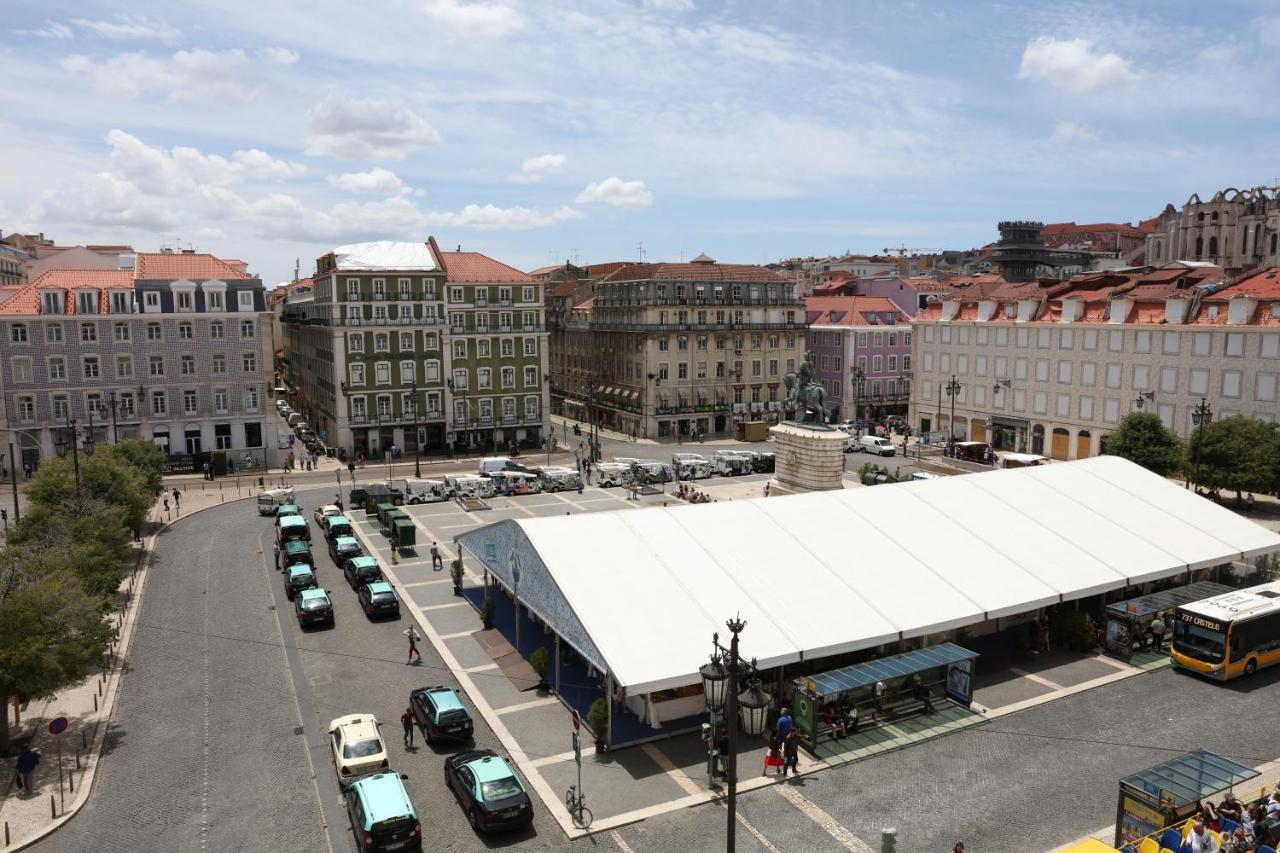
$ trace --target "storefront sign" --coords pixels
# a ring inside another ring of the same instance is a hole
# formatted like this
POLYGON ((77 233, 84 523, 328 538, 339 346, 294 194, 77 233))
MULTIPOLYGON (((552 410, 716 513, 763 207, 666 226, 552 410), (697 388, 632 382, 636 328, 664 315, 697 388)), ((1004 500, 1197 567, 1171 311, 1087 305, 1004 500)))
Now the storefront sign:
POLYGON ((194 473, 196 469, 193 455, 185 455, 172 455, 167 457, 164 467, 164 471, 165 475, 176 474, 194 473))
POLYGON ((967 707, 972 703, 972 660, 961 660, 948 665, 947 670, 945 693, 948 697, 967 707))

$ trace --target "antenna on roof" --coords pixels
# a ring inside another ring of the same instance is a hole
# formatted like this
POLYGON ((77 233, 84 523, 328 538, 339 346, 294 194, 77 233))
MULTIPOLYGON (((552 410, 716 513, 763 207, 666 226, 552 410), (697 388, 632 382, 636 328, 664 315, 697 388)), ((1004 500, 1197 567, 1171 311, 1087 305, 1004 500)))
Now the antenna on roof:
POLYGON ((645 250, 643 241, 637 243, 637 247, 639 256, 639 262, 642 263, 645 261, 645 250))
POLYGON ((460 253, 461 251, 461 244, 457 244, 456 252, 460 253))

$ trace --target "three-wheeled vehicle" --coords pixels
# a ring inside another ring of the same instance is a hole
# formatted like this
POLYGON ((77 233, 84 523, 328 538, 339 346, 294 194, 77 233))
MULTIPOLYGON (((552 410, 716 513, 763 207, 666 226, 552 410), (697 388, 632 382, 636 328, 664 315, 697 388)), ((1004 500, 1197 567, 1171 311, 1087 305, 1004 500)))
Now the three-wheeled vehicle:
POLYGON ((752 473, 752 458, 742 451, 728 451, 723 450, 715 452, 712 458, 712 463, 716 473, 726 476, 735 476, 752 473))
POLYGON ((475 475, 446 476, 446 481, 456 497, 463 498, 485 498, 492 497, 495 493, 493 481, 489 478, 475 475))
POLYGON ((576 490, 582 486, 582 476, 577 470, 566 467, 550 467, 541 469, 540 475, 544 491, 551 492, 557 492, 565 490, 576 490))
POLYGON ((275 515, 278 507, 285 504, 293 504, 295 500, 294 488, 290 487, 265 491, 259 494, 257 499, 258 513, 263 516, 271 516, 275 515))
POLYGON ((413 505, 446 501, 450 498, 449 490, 443 480, 432 480, 410 479, 408 480, 396 481, 395 485, 403 491, 406 503, 413 505))
POLYGON ((711 462, 701 455, 693 453, 675 453, 672 458, 672 467, 678 479, 696 480, 710 477, 713 472, 711 462))
POLYGON ((597 482, 600 487, 621 486, 626 485, 631 479, 631 465, 618 462, 604 462, 596 465, 597 482))
POLYGON ((635 481, 644 484, 668 483, 672 478, 671 468, 658 460, 641 459, 631 464, 632 474, 635 481))
POLYGON ((498 493, 509 496, 518 495, 534 494, 542 491, 542 484, 540 478, 536 474, 514 471, 502 471, 490 474, 490 479, 498 493))

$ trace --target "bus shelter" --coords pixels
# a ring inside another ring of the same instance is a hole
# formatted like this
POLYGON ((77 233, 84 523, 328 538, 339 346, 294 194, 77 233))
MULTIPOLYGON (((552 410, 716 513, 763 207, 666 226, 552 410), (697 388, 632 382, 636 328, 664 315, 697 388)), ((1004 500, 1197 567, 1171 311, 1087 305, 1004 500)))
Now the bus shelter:
POLYGON ((1201 799, 1216 795, 1259 775, 1254 769, 1207 751, 1197 751, 1184 755, 1120 780, 1116 825, 1116 847, 1123 847, 1194 815, 1201 799))
POLYGON ((883 682, 891 694, 904 688, 914 675, 920 675, 927 685, 940 684, 948 698, 968 708, 972 700, 973 661, 979 654, 952 643, 943 644, 874 660, 796 680, 792 703, 793 719, 801 735, 811 744, 816 742, 819 718, 824 706, 840 701, 856 703, 870 701, 875 683, 883 682))
MULTIPOLYGON (((1135 649, 1141 645, 1141 640, 1149 631, 1149 627, 1156 614, 1162 614, 1170 618, 1177 606, 1230 592, 1233 588, 1214 582, 1203 581, 1177 587, 1148 595, 1109 604, 1106 609, 1105 650, 1112 656, 1127 662, 1135 649)), ((1166 626, 1172 635, 1172 622, 1166 626)))

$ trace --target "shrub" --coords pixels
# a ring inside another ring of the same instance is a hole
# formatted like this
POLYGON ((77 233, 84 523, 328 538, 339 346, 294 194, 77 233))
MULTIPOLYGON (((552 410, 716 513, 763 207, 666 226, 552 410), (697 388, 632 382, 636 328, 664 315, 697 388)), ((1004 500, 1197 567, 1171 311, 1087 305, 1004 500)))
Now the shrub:
POLYGON ((587 722, 598 741, 603 741, 607 739, 609 714, 607 704, 603 698, 597 698, 588 709, 587 722))
POLYGON ((495 602, 491 596, 486 595, 483 601, 480 613, 483 627, 487 630, 493 628, 493 622, 495 610, 495 602))
POLYGON ((529 660, 530 664, 540 678, 544 677, 551 664, 551 655, 547 648, 544 646, 536 649, 531 655, 529 660))

